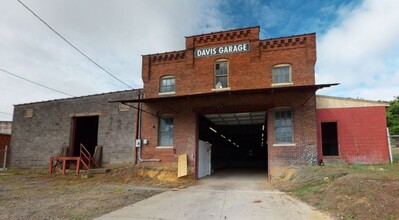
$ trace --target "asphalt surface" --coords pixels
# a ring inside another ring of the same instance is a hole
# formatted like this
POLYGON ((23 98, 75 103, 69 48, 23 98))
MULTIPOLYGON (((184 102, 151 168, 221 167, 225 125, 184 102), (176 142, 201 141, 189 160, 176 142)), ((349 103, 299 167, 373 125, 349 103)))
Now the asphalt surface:
POLYGON ((331 219, 327 216, 304 203, 284 193, 272 189, 266 179, 266 173, 255 171, 242 171, 232 170, 228 171, 219 172, 211 176, 199 180, 199 184, 187 188, 171 190, 154 196, 105 215, 97 219, 129 219, 152 220, 156 219, 163 220, 236 220, 295 219, 331 219))

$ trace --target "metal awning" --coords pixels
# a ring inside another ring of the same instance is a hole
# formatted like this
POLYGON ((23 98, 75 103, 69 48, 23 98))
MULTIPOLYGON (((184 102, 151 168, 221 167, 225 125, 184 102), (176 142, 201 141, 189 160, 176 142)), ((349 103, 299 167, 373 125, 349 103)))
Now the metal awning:
POLYGON ((151 98, 136 99, 124 100, 119 100, 109 101, 112 102, 132 103, 139 102, 150 102, 166 100, 189 99, 203 97, 215 97, 235 95, 261 94, 272 94, 277 92, 292 91, 301 91, 312 90, 316 91, 323 88, 339 85, 339 83, 334 83, 332 84, 322 84, 314 85, 292 86, 271 87, 269 88, 247 89, 241 90, 229 90, 217 91, 205 93, 200 93, 184 95, 176 96, 162 96, 151 98))
POLYGON ((210 121, 216 125, 242 125, 261 124, 265 124, 266 114, 265 110, 260 112, 247 112, 233 113, 211 114, 205 114, 204 116, 210 121))

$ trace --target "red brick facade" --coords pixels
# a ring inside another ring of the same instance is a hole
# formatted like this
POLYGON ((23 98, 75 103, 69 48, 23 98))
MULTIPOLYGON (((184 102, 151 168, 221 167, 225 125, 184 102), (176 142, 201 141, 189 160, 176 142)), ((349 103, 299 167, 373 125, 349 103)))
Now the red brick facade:
POLYGON ((259 40, 259 27, 250 28, 196 36, 186 37, 186 50, 181 51, 150 55, 143 56, 142 76, 144 84, 145 97, 150 98, 159 97, 158 93, 159 89, 159 81, 160 77, 170 75, 175 76, 176 80, 176 89, 175 96, 204 93, 209 93, 213 87, 214 65, 215 60, 222 59, 227 59, 229 63, 229 85, 231 90, 254 89, 272 87, 272 76, 271 74, 272 66, 279 64, 292 64, 292 80, 295 86, 304 85, 313 85, 315 82, 314 67, 316 60, 315 34, 304 35, 265 40, 259 40), (194 58, 194 49, 198 47, 206 47, 218 45, 228 45, 239 42, 250 42, 251 51, 247 52, 197 58, 194 58))
POLYGON ((143 109, 154 114, 143 113, 142 120, 142 139, 147 139, 148 143, 142 147, 142 158, 157 158, 164 162, 176 162, 178 154, 187 153, 189 157, 189 165, 195 168, 197 156, 198 128, 198 115, 217 112, 222 113, 230 112, 267 111, 267 131, 268 155, 264 155, 268 160, 269 168, 287 166, 306 163, 315 163, 317 159, 317 134, 315 88, 315 80, 314 67, 316 60, 315 34, 308 34, 304 35, 263 40, 259 39, 259 27, 252 27, 243 29, 186 37, 186 50, 143 56, 142 76, 144 83, 144 102, 143 109), (292 110, 293 118, 294 142, 288 145, 280 144, 274 145, 274 111, 279 108, 288 108, 292 110), (173 115, 174 127, 173 148, 157 148, 159 115, 173 115), (195 49, 234 44, 234 43, 249 42, 251 51, 195 58, 195 49), (220 91, 214 89, 214 72, 215 60, 224 59, 228 60, 228 87, 220 91), (288 85, 272 86, 272 67, 279 64, 290 64, 292 69, 292 83, 288 85), (175 76, 175 93, 166 95, 159 94, 160 78, 164 76, 175 76), (288 87, 292 89, 285 90, 288 87))

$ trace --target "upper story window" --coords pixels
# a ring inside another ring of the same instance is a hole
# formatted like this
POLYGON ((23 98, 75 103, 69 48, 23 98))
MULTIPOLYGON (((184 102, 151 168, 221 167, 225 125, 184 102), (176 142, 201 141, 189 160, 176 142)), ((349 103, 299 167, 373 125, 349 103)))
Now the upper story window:
POLYGON ((159 93, 174 93, 175 91, 175 77, 173 76, 163 76, 165 77, 161 77, 160 80, 159 93))
POLYGON ((214 88, 217 89, 228 88, 228 61, 226 60, 217 60, 216 62, 215 60, 214 71, 214 77, 215 75, 214 84, 214 88))
POLYGON ((290 64, 279 64, 281 65, 277 65, 273 66, 272 72, 273 84, 288 83, 292 83, 292 69, 290 64))

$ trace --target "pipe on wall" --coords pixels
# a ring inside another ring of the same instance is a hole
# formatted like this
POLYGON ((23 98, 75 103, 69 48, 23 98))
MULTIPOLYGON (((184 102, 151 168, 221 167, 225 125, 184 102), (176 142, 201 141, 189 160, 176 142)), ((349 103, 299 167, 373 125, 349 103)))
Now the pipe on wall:
MULTIPOLYGON (((139 90, 137 91, 138 101, 137 115, 136 124, 136 140, 142 140, 141 139, 141 135, 142 119, 142 104, 141 99, 143 98, 142 95, 143 95, 141 91, 139 90)), ((137 160, 141 162, 158 162, 161 160, 159 159, 145 159, 141 158, 142 144, 142 142, 140 141, 140 146, 136 147, 136 150, 138 147, 137 156, 137 160)))

